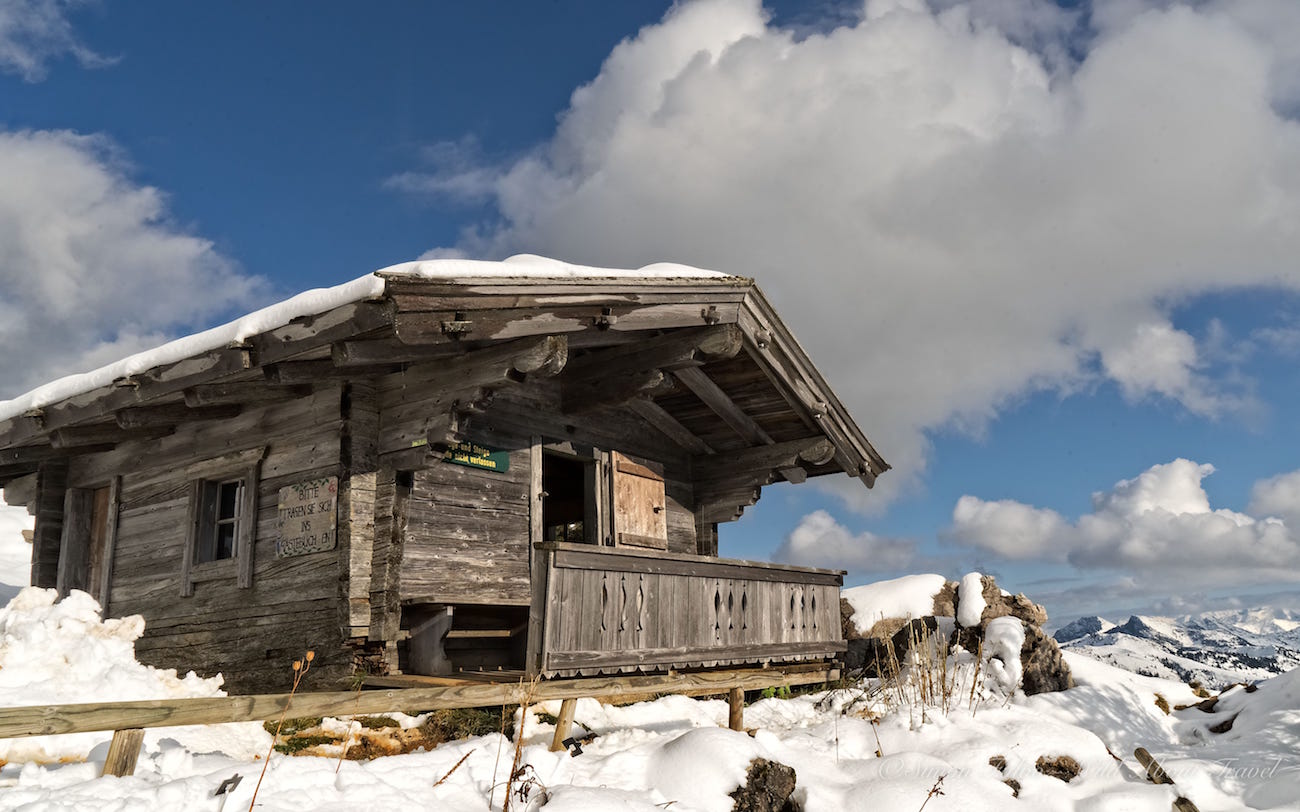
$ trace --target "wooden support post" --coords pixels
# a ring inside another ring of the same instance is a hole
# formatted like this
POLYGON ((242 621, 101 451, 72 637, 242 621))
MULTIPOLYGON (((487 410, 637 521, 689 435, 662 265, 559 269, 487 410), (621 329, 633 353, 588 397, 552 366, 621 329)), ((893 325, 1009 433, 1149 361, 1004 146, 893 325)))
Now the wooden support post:
POLYGON ((555 731, 550 749, 552 751, 561 751, 567 749, 563 743, 569 736, 574 717, 577 699, 571 698, 562 701, 560 711, 557 718, 555 731))
POLYGON ((741 687, 734 687, 729 690, 728 697, 729 710, 728 723, 729 728, 733 730, 740 731, 744 730, 743 716, 744 712, 744 689, 741 687))
POLYGON ((115 731, 110 744, 101 776, 132 776, 137 763, 144 735, 144 728, 129 728, 115 731))

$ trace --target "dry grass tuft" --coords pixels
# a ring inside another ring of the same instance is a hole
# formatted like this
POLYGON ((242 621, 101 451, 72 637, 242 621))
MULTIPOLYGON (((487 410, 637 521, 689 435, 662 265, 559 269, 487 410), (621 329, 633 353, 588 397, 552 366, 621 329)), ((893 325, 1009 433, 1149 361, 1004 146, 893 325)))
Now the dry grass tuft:
POLYGON ((274 732, 271 745, 268 749, 258 781, 250 801, 249 812, 253 810, 260 787, 265 776, 272 754, 275 750, 276 742, 283 727, 292 699, 310 668, 315 656, 313 650, 307 650, 302 660, 295 660, 292 665, 294 674, 291 690, 283 708, 274 732))

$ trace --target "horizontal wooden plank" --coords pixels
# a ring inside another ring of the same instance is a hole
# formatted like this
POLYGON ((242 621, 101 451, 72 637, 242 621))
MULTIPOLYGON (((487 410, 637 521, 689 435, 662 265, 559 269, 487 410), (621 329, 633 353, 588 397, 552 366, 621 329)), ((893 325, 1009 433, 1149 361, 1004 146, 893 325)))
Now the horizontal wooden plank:
POLYGON ((643 548, 661 550, 667 550, 668 544, 666 536, 660 537, 621 532, 617 534, 617 541, 620 546, 632 546, 643 548))
POLYGON ((761 662, 786 657, 819 657, 832 658, 847 648, 845 641, 816 641, 810 642, 758 644, 749 644, 734 646, 627 649, 611 651, 547 651, 544 671, 586 668, 641 667, 670 666, 676 663, 701 660, 761 662))
POLYGON ((678 302, 667 304, 600 306, 594 305, 548 307, 544 308, 461 311, 398 312, 394 327, 399 340, 413 344, 443 343, 458 340, 499 340, 539 335, 555 335, 593 330, 620 332, 736 323, 740 304, 724 302, 720 305, 678 302))
POLYGON ((241 407, 236 404, 230 404, 202 407, 192 407, 182 401, 155 405, 125 408, 117 411, 115 416, 116 424, 123 429, 173 428, 180 423, 207 420, 227 420, 240 415, 241 407))
POLYGON ((575 566, 574 562, 587 561, 590 556, 608 556, 612 558, 636 558, 644 561, 615 563, 611 561, 605 568, 649 566, 652 562, 673 562, 690 564, 740 567, 744 571, 769 570, 781 573, 836 576, 842 578, 846 571, 832 570, 736 559, 728 559, 679 553, 670 553, 630 550, 607 550, 589 545, 557 542, 546 542, 536 545, 538 549, 556 552, 556 566, 575 566))
POLYGON ((357 715, 399 711, 424 711, 440 709, 482 707, 519 703, 526 699, 538 702, 553 699, 592 697, 600 698, 649 693, 672 693, 706 689, 719 692, 735 687, 753 690, 782 685, 831 682, 839 678, 838 669, 828 667, 815 669, 739 669, 671 675, 597 678, 497 684, 471 684, 421 688, 288 694, 270 694, 204 698, 145 700, 0 708, 0 738, 145 728, 271 720, 291 712, 295 716, 357 715))

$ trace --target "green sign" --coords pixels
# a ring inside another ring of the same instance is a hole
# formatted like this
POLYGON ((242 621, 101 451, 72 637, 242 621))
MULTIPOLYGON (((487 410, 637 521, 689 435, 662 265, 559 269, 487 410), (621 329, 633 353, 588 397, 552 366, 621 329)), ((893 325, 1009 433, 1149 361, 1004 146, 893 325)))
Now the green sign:
POLYGON ((461 442, 446 450, 443 457, 444 461, 461 465, 504 473, 509 467, 509 455, 507 451, 493 450, 478 444, 466 442, 461 442))

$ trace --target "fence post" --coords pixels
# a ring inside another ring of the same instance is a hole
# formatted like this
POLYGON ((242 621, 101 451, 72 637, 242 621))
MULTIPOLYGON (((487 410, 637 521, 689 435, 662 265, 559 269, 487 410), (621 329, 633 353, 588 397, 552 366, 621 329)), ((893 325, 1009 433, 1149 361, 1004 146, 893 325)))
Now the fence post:
POLYGON ((550 749, 552 751, 558 751, 566 749, 563 743, 568 736, 573 722, 576 706, 576 699, 563 699, 557 720, 555 731, 550 749))
POLYGON ((744 704, 744 689, 740 687, 735 687, 730 689, 728 696, 729 710, 729 728, 733 730, 742 731, 744 728, 743 720, 744 704))
POLYGON ((137 763, 145 731, 141 728, 130 728, 115 731, 110 744, 101 776, 132 776, 137 763))

